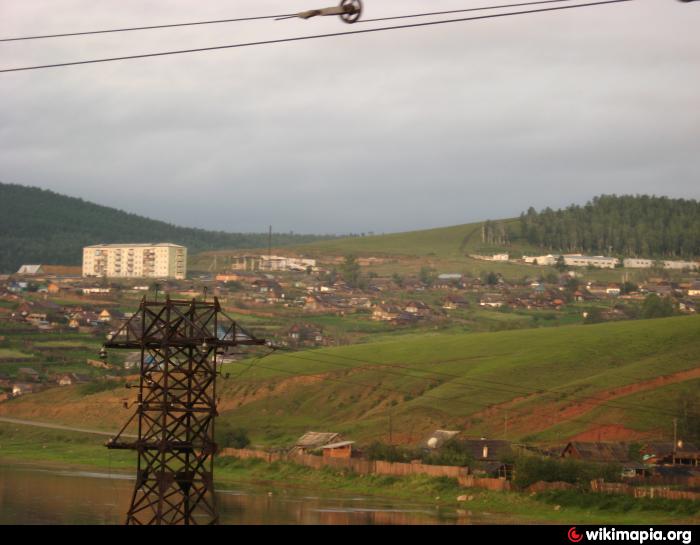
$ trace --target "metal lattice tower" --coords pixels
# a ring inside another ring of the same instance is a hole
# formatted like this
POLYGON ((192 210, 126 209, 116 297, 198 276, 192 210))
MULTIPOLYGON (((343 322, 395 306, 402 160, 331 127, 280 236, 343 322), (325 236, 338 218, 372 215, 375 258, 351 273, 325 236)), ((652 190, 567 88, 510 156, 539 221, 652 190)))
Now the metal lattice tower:
POLYGON ((231 347, 242 345, 262 345, 266 342, 248 333, 222 312, 217 298, 212 302, 167 299, 163 302, 148 301, 144 298, 137 313, 109 338, 104 348, 140 349, 140 377, 135 412, 116 436, 107 442, 107 447, 113 449, 132 449, 138 452, 137 479, 125 524, 216 524, 218 519, 213 486, 213 458, 217 448, 214 438, 214 420, 217 415, 216 398, 217 357, 231 347), (136 417, 138 428, 137 440, 125 443, 119 438, 136 417))

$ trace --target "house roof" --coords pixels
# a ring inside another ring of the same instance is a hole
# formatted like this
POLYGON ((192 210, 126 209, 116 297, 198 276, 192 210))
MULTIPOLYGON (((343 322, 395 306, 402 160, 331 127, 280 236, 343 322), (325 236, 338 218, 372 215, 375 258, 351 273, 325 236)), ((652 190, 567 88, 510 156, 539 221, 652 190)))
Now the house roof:
POLYGON ((340 448, 344 447, 349 446, 355 443, 355 441, 340 441, 342 442, 338 442, 325 445, 321 448, 325 449, 329 449, 340 448))
POLYGON ((16 274, 26 274, 31 275, 40 274, 42 266, 40 265, 22 265, 19 269, 16 274))
POLYGON ((301 448, 318 448, 331 443, 340 437, 340 433, 330 432, 316 432, 310 431, 301 436, 296 442, 295 446, 301 448))
POLYGON ((585 442, 573 441, 568 444, 564 451, 571 446, 579 455, 581 459, 589 461, 600 462, 623 462, 629 460, 629 451, 627 446, 623 443, 609 442, 610 443, 600 442, 585 442))
POLYGON ((111 244, 99 244, 95 245, 85 246, 85 248, 126 248, 149 247, 169 247, 186 248, 183 246, 172 243, 113 243, 111 244))
POLYGON ((460 433, 459 431, 451 430, 435 430, 424 442, 425 446, 429 448, 439 448, 446 442, 454 437, 460 433))
MULTIPOLYGON (((644 446, 640 449, 642 454, 648 457, 655 457, 660 458, 671 455, 673 453, 674 449, 673 441, 652 441, 644 444, 644 446)), ((692 443, 688 442, 684 442, 682 450, 696 451, 699 449, 692 443)))
POLYGON ((510 453, 511 445, 509 441, 500 440, 478 439, 465 439, 459 441, 467 450, 474 460, 483 460, 492 461, 497 460, 510 453), (486 452, 488 456, 484 457, 485 446, 487 448, 486 452))

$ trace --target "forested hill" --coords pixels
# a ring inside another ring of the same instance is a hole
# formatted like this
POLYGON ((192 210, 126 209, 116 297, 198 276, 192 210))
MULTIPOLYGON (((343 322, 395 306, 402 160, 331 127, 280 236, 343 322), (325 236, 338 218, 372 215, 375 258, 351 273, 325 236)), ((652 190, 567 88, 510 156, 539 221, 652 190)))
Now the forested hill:
MULTIPOLYGON (((170 242, 187 246, 190 253, 206 250, 264 247, 268 244, 268 233, 228 233, 181 227, 55 193, 51 191, 18 185, 0 183, 0 273, 14 273, 23 263, 72 265, 81 265, 83 246, 101 243, 136 242, 170 242)), ((277 246, 310 242, 326 237, 307 235, 273 234, 273 244, 277 246)))
POLYGON ((652 257, 700 257, 700 202, 695 200, 673 199, 664 197, 603 195, 595 198, 584 206, 572 205, 565 209, 557 210, 546 209, 538 213, 532 208, 520 215, 521 237, 531 244, 555 251, 652 257))

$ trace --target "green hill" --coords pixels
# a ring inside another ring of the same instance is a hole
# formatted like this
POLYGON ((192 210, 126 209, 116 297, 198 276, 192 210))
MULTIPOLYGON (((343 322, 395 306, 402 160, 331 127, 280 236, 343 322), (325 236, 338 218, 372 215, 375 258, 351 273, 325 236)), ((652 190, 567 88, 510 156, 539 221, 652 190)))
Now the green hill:
MULTIPOLYGON (((0 273, 14 273, 22 263, 37 263, 61 265, 79 265, 82 261, 82 248, 87 245, 102 243, 135 242, 171 242, 187 246, 191 254, 206 250, 263 247, 268 245, 268 235, 264 233, 228 233, 181 227, 55 193, 51 191, 18 185, 0 183, 0 273)), ((298 244, 325 238, 316 235, 273 234, 274 245, 298 244)))
POLYGON ((582 206, 572 205, 564 209, 554 210, 547 208, 538 213, 532 207, 518 218, 481 222, 441 228, 375 236, 352 237, 316 242, 299 248, 310 253, 322 253, 374 255, 434 256, 440 258, 452 258, 466 255, 506 251, 513 255, 556 252, 571 253, 611 254, 622 257, 656 257, 669 259, 690 258, 700 255, 700 201, 641 195, 631 196, 601 195, 582 206))
MULTIPOLYGON (((469 435, 557 442, 578 435, 590 439, 654 437, 669 438, 673 418, 678 416, 683 432, 700 436, 700 389, 700 316, 479 334, 432 334, 354 346, 294 353, 280 353, 258 362, 236 379, 222 382, 223 420, 246 428, 266 442, 290 438, 308 429, 340 431, 362 440, 387 439, 388 420, 391 415, 394 440, 413 443, 435 428, 465 430, 469 435)), ((226 370, 233 374, 245 370, 242 364, 233 364, 226 370)))
MULTIPOLYGON (((415 443, 435 428, 464 430, 465 435, 556 443, 575 437, 589 440, 671 438, 676 417, 681 438, 700 439, 700 316, 477 334, 422 334, 389 341, 301 352, 279 352, 263 359, 225 364, 223 372, 231 377, 219 380, 220 415, 218 430, 234 426, 246 428, 256 444, 285 445, 307 430, 340 432, 362 443, 388 439, 390 418, 394 442, 415 443)), ((116 411, 126 393, 112 392, 83 396, 74 388, 62 388, 0 404, 0 414, 115 429, 128 418, 128 411, 116 411)))
MULTIPOLYGON (((320 241, 300 246, 296 249, 312 254, 340 254, 353 253, 361 255, 435 256, 441 258, 453 258, 469 253, 509 250, 517 252, 534 248, 528 244, 491 244, 483 242, 482 231, 486 221, 454 226, 381 235, 349 237, 320 241)), ((513 233, 519 233, 519 220, 515 219, 501 220, 513 233)))

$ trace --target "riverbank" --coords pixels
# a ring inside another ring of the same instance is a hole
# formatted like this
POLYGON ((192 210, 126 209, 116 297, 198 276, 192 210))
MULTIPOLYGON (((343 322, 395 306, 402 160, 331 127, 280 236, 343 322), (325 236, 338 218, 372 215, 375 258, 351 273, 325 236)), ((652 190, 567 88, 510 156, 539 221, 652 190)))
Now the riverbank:
MULTIPOLYGON (((270 464, 261 460, 240 460, 233 458, 218 458, 215 463, 217 488, 226 488, 238 483, 266 484, 273 495, 292 488, 395 499, 454 509, 461 512, 492 517, 495 522, 519 524, 536 523, 583 524, 666 524, 681 523, 700 524, 700 515, 668 511, 675 507, 660 503, 630 503, 622 498, 607 496, 585 507, 565 504, 570 501, 564 496, 558 504, 556 495, 537 496, 518 492, 494 492, 478 489, 467 489, 459 487, 455 479, 430 477, 422 475, 404 476, 359 475, 349 472, 327 468, 316 470, 289 462, 277 462, 270 464), (456 499, 461 496, 466 496, 465 502, 456 499)), ((135 457, 131 452, 111 451, 104 447, 102 438, 74 432, 35 428, 0 422, 0 462, 6 465, 46 465, 51 468, 92 469, 128 474, 134 471, 135 457)))

